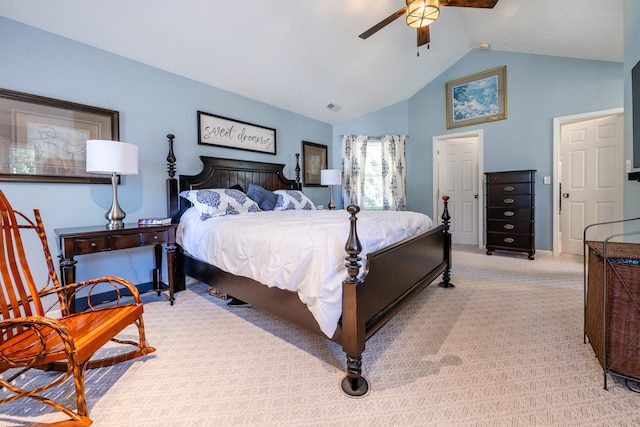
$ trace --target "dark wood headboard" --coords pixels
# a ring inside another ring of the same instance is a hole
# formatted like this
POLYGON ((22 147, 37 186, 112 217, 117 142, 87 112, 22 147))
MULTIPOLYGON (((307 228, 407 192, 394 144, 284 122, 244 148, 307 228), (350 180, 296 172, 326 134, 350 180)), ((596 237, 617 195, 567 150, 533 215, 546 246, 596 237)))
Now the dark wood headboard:
POLYGON ((169 133, 169 154, 167 158, 169 175, 167 180, 168 208, 169 215, 176 222, 184 211, 192 204, 185 199, 178 197, 181 191, 205 188, 230 188, 234 186, 239 186, 246 191, 250 183, 259 185, 268 190, 286 189, 301 190, 299 158, 299 154, 296 154, 296 179, 292 180, 284 176, 284 164, 260 162, 222 158, 204 156, 200 156, 203 166, 202 171, 195 175, 179 175, 175 179, 175 164, 176 160, 173 150, 173 135, 169 133))

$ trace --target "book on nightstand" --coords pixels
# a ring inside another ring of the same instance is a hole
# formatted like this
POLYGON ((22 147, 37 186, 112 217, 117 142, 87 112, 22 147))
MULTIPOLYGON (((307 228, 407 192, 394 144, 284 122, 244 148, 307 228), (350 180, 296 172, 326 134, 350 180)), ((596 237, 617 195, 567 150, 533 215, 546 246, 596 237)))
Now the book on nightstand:
POLYGON ((164 225, 171 224, 171 218, 163 218, 157 217, 159 218, 141 218, 137 221, 139 226, 150 225, 164 225))

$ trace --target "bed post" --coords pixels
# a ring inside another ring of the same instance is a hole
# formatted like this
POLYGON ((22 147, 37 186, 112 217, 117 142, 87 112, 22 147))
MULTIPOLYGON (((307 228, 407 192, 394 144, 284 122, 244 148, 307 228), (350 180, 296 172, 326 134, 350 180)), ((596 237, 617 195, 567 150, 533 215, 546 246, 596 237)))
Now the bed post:
POLYGON ((175 136, 172 134, 168 134, 167 136, 169 143, 169 150, 167 158, 168 166, 168 174, 169 176, 166 181, 167 189, 167 215, 172 218, 179 209, 178 204, 178 199, 177 192, 178 194, 177 182, 175 175, 175 168, 176 158, 173 149, 173 145, 175 136))
POLYGON ((347 364, 347 374, 342 381, 342 390, 347 394, 354 397, 360 397, 366 395, 369 389, 368 381, 362 375, 362 354, 364 350, 366 337, 365 323, 358 311, 359 286, 362 282, 358 277, 361 265, 359 255, 362 251, 362 247, 357 235, 356 223, 357 219, 356 215, 361 209, 355 205, 348 205, 347 210, 350 214, 350 234, 345 246, 348 276, 343 282, 342 347, 346 354, 347 364))
POLYGON ((301 170, 299 160, 300 154, 296 152, 295 156, 296 156, 295 177, 296 184, 297 188, 295 189, 299 190, 302 190, 301 182, 301 178, 300 174, 301 170))
MULTIPOLYGON (((173 149, 173 145, 175 136, 172 133, 167 135, 169 143, 169 150, 167 158, 168 166, 168 177, 166 181, 167 201, 168 217, 171 217, 174 223, 178 222, 179 218, 175 217, 179 211, 178 181, 175 177, 176 169, 175 165, 176 159, 173 149)), ((176 255, 174 264, 167 267, 172 268, 178 274, 175 274, 174 287, 175 292, 181 291, 186 289, 186 280, 183 271, 183 259, 180 250, 176 250, 175 247, 171 250, 176 251, 176 255)))
POLYGON ((445 270, 442 275, 443 281, 438 285, 445 288, 451 288, 456 287, 450 282, 451 260, 451 250, 452 243, 451 234, 449 233, 450 225, 450 220, 451 218, 448 209, 448 204, 449 196, 445 195, 442 198, 444 206, 443 211, 441 218, 444 226, 444 255, 447 265, 445 270))

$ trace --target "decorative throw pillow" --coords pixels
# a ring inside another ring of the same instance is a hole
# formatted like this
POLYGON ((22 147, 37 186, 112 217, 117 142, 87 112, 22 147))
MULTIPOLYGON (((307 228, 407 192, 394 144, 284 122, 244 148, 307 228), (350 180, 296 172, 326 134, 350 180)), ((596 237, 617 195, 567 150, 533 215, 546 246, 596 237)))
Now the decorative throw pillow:
POLYGON ((248 197, 257 202, 258 206, 263 210, 274 210, 278 197, 275 193, 264 188, 258 185, 253 184, 249 184, 247 195, 248 197))
POLYGON ((274 192, 278 198, 274 210, 313 210, 317 209, 315 205, 302 191, 294 190, 276 190, 274 192))
POLYGON ((212 217, 243 213, 244 212, 258 212, 260 209, 256 202, 248 197, 241 191, 233 189, 199 189, 180 192, 180 196, 190 201, 195 207, 200 215, 200 219, 204 221, 212 217))

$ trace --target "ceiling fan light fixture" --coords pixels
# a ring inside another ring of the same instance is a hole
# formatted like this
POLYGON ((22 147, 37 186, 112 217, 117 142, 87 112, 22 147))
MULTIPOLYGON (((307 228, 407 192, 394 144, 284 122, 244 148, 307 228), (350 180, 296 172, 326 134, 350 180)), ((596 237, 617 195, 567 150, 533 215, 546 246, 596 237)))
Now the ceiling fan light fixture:
POLYGON ((406 0, 407 5, 406 10, 407 15, 406 22, 408 26, 415 28, 419 28, 427 26, 436 20, 439 15, 439 0, 406 0))

